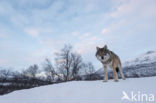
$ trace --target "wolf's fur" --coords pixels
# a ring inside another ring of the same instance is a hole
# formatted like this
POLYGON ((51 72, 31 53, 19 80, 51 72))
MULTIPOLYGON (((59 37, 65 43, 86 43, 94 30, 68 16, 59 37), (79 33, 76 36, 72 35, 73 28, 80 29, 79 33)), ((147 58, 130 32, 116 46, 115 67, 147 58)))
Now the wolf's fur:
POLYGON ((104 72, 105 76, 104 81, 105 83, 108 79, 107 72, 107 68, 108 66, 113 69, 114 80, 117 81, 118 81, 118 77, 117 72, 119 70, 123 80, 125 80, 125 79, 124 75, 122 71, 122 67, 120 59, 117 55, 108 49, 106 45, 102 48, 97 47, 97 49, 96 56, 98 60, 102 63, 104 68, 104 72))

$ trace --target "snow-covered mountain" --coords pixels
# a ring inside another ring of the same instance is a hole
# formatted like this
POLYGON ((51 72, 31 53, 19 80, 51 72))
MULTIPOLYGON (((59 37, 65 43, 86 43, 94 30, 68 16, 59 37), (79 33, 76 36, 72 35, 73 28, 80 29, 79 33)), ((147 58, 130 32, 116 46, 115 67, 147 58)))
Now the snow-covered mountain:
POLYGON ((146 53, 139 56, 131 60, 129 60, 124 63, 123 64, 124 68, 126 66, 136 65, 140 64, 144 64, 149 63, 156 62, 156 51, 150 51, 146 52, 146 53))
POLYGON ((99 81, 75 81, 63 83, 56 84, 28 89, 16 91, 6 95, 2 96, 0 96, 0 103, 155 103, 155 99, 154 101, 149 101, 149 95, 151 94, 156 95, 156 91, 155 84, 156 83, 152 81, 156 81, 156 77, 150 77, 146 78, 134 78, 123 80, 118 81, 120 82, 115 82, 111 80, 106 83, 102 82, 101 80, 99 81), (147 101, 146 98, 142 101, 138 102, 127 100, 122 100, 123 94, 123 90, 131 99, 131 93, 134 92, 134 96, 136 93, 135 99, 138 100, 138 96, 141 96, 142 93, 147 95, 147 101))
MULTIPOLYGON (((129 60, 124 63, 123 64, 123 71, 126 77, 143 77, 152 76, 156 76, 156 51, 149 51, 133 59, 129 60)), ((100 77, 102 78, 104 74, 103 72, 104 72, 103 68, 99 69, 95 74, 102 76, 100 77)), ((113 78, 113 75, 111 70, 108 74, 110 78, 113 78)))

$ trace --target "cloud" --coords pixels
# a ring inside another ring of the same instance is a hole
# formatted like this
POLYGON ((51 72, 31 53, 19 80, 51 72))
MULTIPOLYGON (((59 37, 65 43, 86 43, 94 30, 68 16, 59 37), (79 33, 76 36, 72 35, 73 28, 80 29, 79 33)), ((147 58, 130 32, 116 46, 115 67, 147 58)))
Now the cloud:
MULTIPOLYGON (((101 30, 102 32, 100 33, 108 33, 112 35, 117 34, 119 35, 127 30, 127 32, 131 30, 132 31, 138 29, 140 32, 139 27, 140 26, 142 28, 146 27, 148 25, 153 28, 151 24, 154 24, 155 19, 156 15, 156 13, 152 11, 156 10, 154 4, 156 4, 156 2, 153 0, 148 1, 144 0, 140 1, 132 0, 128 0, 126 1, 121 1, 121 4, 116 7, 116 9, 111 12, 110 11, 107 15, 111 18, 112 23, 111 21, 105 28, 101 30)), ((109 22, 109 19, 108 20, 109 22)))
POLYGON ((39 35, 39 30, 38 30, 34 28, 30 28, 25 30, 27 34, 28 34, 33 37, 38 37, 39 35))
POLYGON ((15 0, 12 2, 12 6, 18 9, 19 8, 23 10, 27 10, 25 9, 29 10, 34 9, 41 9, 48 8, 46 7, 52 4, 54 0, 39 0, 41 1, 35 0, 30 0, 32 1, 26 0, 19 0, 21 1, 17 0, 15 0))
POLYGON ((8 60, 4 59, 1 58, 0 61, 0 65, 2 66, 6 65, 5 66, 8 64, 8 60))
POLYGON ((87 54, 93 50, 94 50, 94 49, 96 46, 101 40, 101 39, 95 36, 92 36, 85 38, 77 43, 76 42, 75 47, 77 51, 77 52, 84 55, 87 54))
POLYGON ((80 33, 78 38, 80 39, 84 39, 88 38, 91 34, 90 32, 86 32, 88 33, 81 34, 80 33))
POLYGON ((73 35, 71 36, 78 36, 79 34, 79 33, 75 31, 75 32, 70 33, 73 35))
POLYGON ((8 38, 8 35, 5 33, 0 31, 0 39, 4 39, 8 38))
POLYGON ((103 34, 108 33, 110 31, 106 28, 105 28, 100 32, 103 34))
MULTIPOLYGON (((127 58, 126 51, 130 52, 130 54, 134 54, 134 47, 136 51, 143 50, 140 45, 143 44, 148 48, 150 43, 155 43, 154 39, 156 19, 156 9, 154 0, 146 1, 148 0, 135 1, 137 0, 112 0, 108 1, 104 0, 75 0, 62 1, 52 0, 31 0, 33 1, 25 0, 16 0, 12 1, 11 0, 7 1, 0 1, 0 17, 1 21, 0 26, 7 28, 6 31, 0 31, 0 38, 4 38, 5 36, 11 35, 11 39, 8 39, 8 41, 13 41, 13 43, 4 43, 5 49, 9 45, 16 45, 14 42, 20 43, 20 40, 30 41, 23 43, 21 47, 26 47, 27 45, 27 50, 24 48, 28 57, 25 58, 27 62, 34 62, 41 61, 42 57, 48 56, 53 57, 53 52, 61 49, 64 45, 68 43, 72 44, 74 48, 80 53, 88 58, 92 57, 96 49, 94 48, 97 46, 102 46, 106 43, 113 50, 123 56, 120 58, 127 58), (145 43, 145 41, 149 40, 152 42, 145 43), (33 43, 34 47, 31 47, 33 43), (31 38, 32 36, 35 40, 31 38)), ((19 53, 23 56, 23 51, 19 53)), ((2 43, 0 45, 2 48, 2 43)), ((20 52, 15 50, 15 54, 17 51, 20 52)), ((16 54, 16 58, 18 57, 16 54)))
POLYGON ((38 39, 40 43, 44 38, 48 37, 47 38, 48 40, 49 36, 52 36, 54 32, 53 31, 51 27, 47 27, 45 28, 41 26, 38 27, 38 26, 34 27, 26 27, 24 31, 25 31, 25 33, 33 37, 38 39))
POLYGON ((143 50, 145 51, 151 47, 153 45, 148 42, 145 41, 150 41, 153 39, 150 37, 155 37, 154 34, 156 33, 154 28, 156 25, 156 12, 153 12, 156 10, 155 3, 156 5, 156 1, 154 0, 146 1, 148 0, 135 1, 137 0, 129 0, 125 1, 121 1, 121 3, 112 11, 107 14, 109 18, 107 21, 111 21, 107 26, 103 26, 106 28, 100 30, 102 31, 101 34, 105 33, 110 35, 105 36, 105 40, 107 37, 107 41, 109 41, 109 45, 111 41, 112 42, 110 46, 111 48, 111 45, 114 51, 117 51, 118 54, 121 55, 121 59, 124 60, 127 58, 133 57, 139 54, 140 52, 141 54, 143 50), (129 53, 130 51, 130 55, 124 56, 123 54, 128 51, 129 53), (134 49, 139 52, 135 52, 133 51, 134 49), (120 50, 117 48, 121 48, 120 50), (109 32, 106 31, 108 30, 109 32), (145 46, 140 46, 143 45, 145 46))
POLYGON ((124 1, 120 4, 122 5, 119 5, 115 11, 110 14, 111 16, 115 18, 119 18, 120 16, 120 18, 124 17, 128 18, 135 17, 147 16, 149 17, 155 15, 156 13, 155 13, 152 11, 156 9, 155 7, 156 1, 154 0, 147 1, 147 0, 138 1, 134 0, 126 0, 128 1, 124 1))

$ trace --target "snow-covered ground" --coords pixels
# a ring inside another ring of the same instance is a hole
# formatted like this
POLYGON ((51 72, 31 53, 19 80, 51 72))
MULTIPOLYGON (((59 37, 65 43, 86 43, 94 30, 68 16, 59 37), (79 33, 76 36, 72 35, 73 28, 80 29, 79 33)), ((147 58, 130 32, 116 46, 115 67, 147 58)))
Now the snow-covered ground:
POLYGON ((126 100, 121 100, 121 99, 123 95, 123 90, 128 95, 130 96, 132 91, 133 92, 137 94, 139 93, 140 94, 136 96, 140 96, 142 93, 146 93, 148 97, 151 94, 156 95, 156 77, 150 77, 146 78, 134 78, 123 80, 119 80, 119 82, 115 82, 111 80, 107 82, 97 81, 75 81, 57 84, 46 86, 38 87, 30 89, 21 90, 2 96, 0 96, 0 103, 156 103, 156 99, 154 102, 144 101, 138 102, 134 102, 126 100))

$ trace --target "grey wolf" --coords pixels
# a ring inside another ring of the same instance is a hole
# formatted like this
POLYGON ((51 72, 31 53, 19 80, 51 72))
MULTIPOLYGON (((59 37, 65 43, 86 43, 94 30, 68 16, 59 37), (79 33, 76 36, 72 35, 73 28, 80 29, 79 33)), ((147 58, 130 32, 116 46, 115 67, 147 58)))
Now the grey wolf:
POLYGON ((104 70, 104 76, 105 74, 104 78, 104 82, 107 82, 108 81, 107 68, 108 67, 112 68, 113 69, 114 81, 117 82, 118 80, 118 76, 117 72, 119 71, 123 80, 125 80, 125 77, 122 71, 122 67, 120 59, 114 52, 110 51, 107 47, 107 45, 106 45, 102 48, 96 47, 97 51, 96 54, 96 58, 102 63, 104 70))

